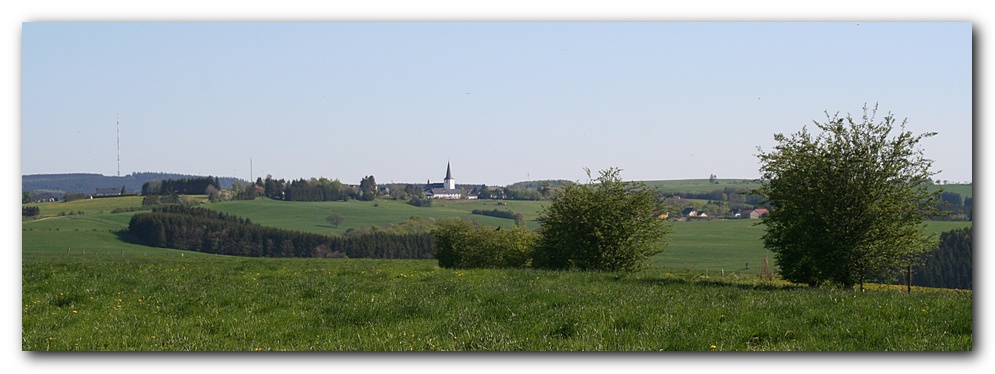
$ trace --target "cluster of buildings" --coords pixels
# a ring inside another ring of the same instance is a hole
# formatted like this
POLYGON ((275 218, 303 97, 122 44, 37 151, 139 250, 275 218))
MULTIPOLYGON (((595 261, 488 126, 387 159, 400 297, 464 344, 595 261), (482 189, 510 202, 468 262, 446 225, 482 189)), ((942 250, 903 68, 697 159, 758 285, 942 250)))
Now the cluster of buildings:
MULTIPOLYGON (((763 217, 769 213, 768 209, 762 208, 755 209, 743 210, 734 213, 734 218, 753 219, 758 219, 763 217)), ((705 218, 710 217, 705 212, 694 208, 687 208, 682 211, 682 215, 686 217, 701 218, 705 218)))
POLYGON ((458 188, 457 190, 455 179, 452 177, 451 166, 448 162, 447 167, 446 176, 442 183, 432 183, 428 180, 423 190, 425 197, 441 199, 460 199, 464 198, 469 199, 476 199, 478 195, 470 194, 463 195, 458 188))

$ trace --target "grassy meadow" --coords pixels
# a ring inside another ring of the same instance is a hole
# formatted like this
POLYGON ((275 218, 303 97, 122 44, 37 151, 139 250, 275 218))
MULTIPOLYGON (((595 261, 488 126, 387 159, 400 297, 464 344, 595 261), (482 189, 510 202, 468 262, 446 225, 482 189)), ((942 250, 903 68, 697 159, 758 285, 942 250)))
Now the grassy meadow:
POLYGON ((271 259, 219 257, 69 255, 36 253, 23 255, 22 349, 33 351, 652 351, 964 351, 972 349, 972 296, 949 291, 903 293, 890 288, 865 292, 815 289, 758 280, 718 280, 650 271, 626 274, 518 270, 442 270, 429 260, 391 260, 271 259))
MULTIPOLYGON (((631 274, 560 272, 523 269, 458 271, 439 268, 433 260, 311 259, 236 258, 141 246, 117 236, 135 212, 108 213, 114 209, 140 206, 141 198, 124 197, 41 204, 42 218, 22 222, 22 349, 30 351, 493 351, 751 351, 755 350, 854 351, 964 351, 973 349, 973 298, 970 292, 917 288, 908 296, 902 287, 874 286, 863 292, 816 289, 760 279, 755 274, 766 251, 758 241, 764 230, 753 220, 676 222, 666 251, 653 258, 649 270, 631 274), (59 216, 60 211, 83 213, 59 216)), ((341 233, 350 228, 388 225, 414 215, 424 217, 466 216, 486 225, 513 225, 511 220, 470 214, 473 209, 501 209, 523 213, 532 226, 543 203, 511 201, 500 207, 493 201, 438 202, 429 208, 417 208, 398 201, 298 203, 262 200, 204 204, 208 208, 247 217, 260 224, 312 232, 341 233), (346 223, 334 229, 323 219, 334 210, 346 216, 346 223)), ((968 226, 971 222, 929 222, 928 229, 937 232, 968 226)))

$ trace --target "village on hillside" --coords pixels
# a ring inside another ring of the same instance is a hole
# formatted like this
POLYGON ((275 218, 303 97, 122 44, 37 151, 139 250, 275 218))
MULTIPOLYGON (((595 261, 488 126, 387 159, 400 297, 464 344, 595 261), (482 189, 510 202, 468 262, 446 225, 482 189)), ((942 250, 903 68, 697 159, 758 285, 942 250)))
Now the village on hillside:
MULTIPOLYGON (((258 177, 254 183, 233 178, 184 176, 151 172, 139 188, 136 182, 143 180, 134 176, 122 177, 101 177, 86 175, 86 182, 81 182, 81 174, 65 174, 71 182, 58 183, 59 178, 52 176, 44 178, 49 184, 37 183, 32 176, 24 176, 22 203, 36 203, 155 194, 175 194, 208 195, 211 201, 244 200, 262 198, 290 201, 342 201, 351 199, 371 201, 377 199, 403 200, 418 207, 430 207, 433 200, 549 200, 555 197, 557 187, 574 182, 563 180, 556 180, 521 182, 506 186, 492 186, 481 184, 458 184, 451 163, 447 163, 443 182, 432 182, 430 177, 424 184, 402 183, 377 183, 373 176, 366 177, 358 184, 349 184, 325 178, 314 178, 289 181, 258 177), (128 180, 118 188, 108 184, 128 180)), ((728 219, 761 219, 769 212, 761 197, 752 191, 760 184, 751 180, 718 180, 714 174, 707 180, 693 181, 674 186, 658 185, 646 187, 657 189, 659 198, 663 200, 668 210, 660 213, 660 218, 678 221, 728 219)), ((970 217, 972 206, 971 185, 952 185, 948 182, 944 185, 949 191, 943 193, 944 211, 952 212, 957 217, 970 217)))

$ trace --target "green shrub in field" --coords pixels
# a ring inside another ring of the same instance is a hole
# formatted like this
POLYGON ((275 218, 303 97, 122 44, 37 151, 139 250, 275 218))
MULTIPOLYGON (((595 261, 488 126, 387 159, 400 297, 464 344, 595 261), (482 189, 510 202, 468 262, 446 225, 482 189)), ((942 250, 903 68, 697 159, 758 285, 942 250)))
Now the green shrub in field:
POLYGON ((40 209, 36 206, 24 206, 26 207, 22 207, 22 217, 35 217, 39 215, 40 215, 40 209))
POLYGON ((552 201, 552 205, 543 212, 539 231, 540 239, 533 260, 533 267, 548 269, 570 269, 604 271, 634 271, 644 266, 643 261, 653 255, 662 251, 661 244, 673 228, 664 220, 659 218, 659 213, 666 210, 662 200, 655 196, 656 192, 642 184, 621 181, 618 167, 602 171, 598 178, 586 184, 567 184, 552 201))
POLYGON ((481 226, 469 220, 461 218, 447 218, 439 221, 432 232, 435 238, 435 257, 439 260, 439 267, 450 268, 518 268, 528 266, 533 249, 538 239, 538 234, 522 226, 516 226, 508 230, 494 229, 481 226))

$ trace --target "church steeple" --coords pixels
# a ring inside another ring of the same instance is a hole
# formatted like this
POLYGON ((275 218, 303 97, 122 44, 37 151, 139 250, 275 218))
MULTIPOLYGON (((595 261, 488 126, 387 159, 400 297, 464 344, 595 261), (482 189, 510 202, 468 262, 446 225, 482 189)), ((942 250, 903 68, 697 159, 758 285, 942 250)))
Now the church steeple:
POLYGON ((444 187, 449 190, 455 190, 456 188, 455 180, 452 178, 450 165, 447 161, 447 174, 445 179, 444 180, 444 187))

